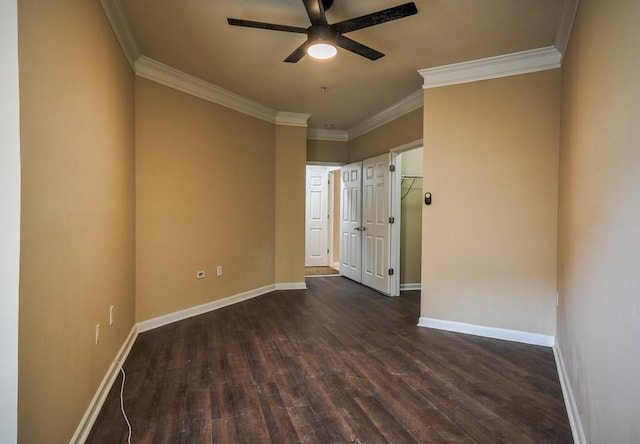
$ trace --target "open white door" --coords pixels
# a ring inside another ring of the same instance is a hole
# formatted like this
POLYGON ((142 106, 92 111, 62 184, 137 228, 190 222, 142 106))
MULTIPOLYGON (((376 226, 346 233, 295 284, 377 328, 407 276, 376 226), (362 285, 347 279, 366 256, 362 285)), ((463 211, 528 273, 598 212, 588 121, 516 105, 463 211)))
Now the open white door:
POLYGON ((389 267, 390 261, 390 196, 389 192, 390 188, 390 154, 386 154, 363 161, 363 212, 362 283, 383 293, 391 294, 389 276, 392 272, 389 267))
POLYGON ((326 168, 319 168, 307 167, 306 188, 306 209, 305 266, 329 266, 328 247, 328 210, 327 206, 328 198, 328 172, 326 168))
POLYGON ((392 229, 395 225, 392 217, 391 194, 394 189, 395 173, 391 171, 391 154, 385 154, 364 161, 351 164, 342 167, 340 231, 340 270, 342 275, 391 296, 399 296, 399 281, 396 273, 399 263, 398 245, 393 243, 392 229))
POLYGON ((340 271, 342 275, 358 282, 362 281, 361 263, 362 251, 362 243, 361 234, 362 230, 361 221, 361 213, 362 209, 361 198, 362 194, 361 185, 362 162, 357 162, 342 167, 341 196, 340 233, 340 271))

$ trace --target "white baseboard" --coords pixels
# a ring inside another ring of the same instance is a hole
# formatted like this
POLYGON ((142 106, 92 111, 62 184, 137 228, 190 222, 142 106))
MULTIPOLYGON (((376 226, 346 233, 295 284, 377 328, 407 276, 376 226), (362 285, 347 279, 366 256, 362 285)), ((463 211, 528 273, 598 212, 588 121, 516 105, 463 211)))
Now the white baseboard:
POLYGON ((442 320, 424 317, 420 317, 418 326, 468 334, 529 344, 553 347, 555 340, 555 336, 544 335, 536 333, 482 326, 452 321, 442 320))
POLYGON ((292 283, 276 283, 275 286, 275 290, 306 290, 307 288, 306 283, 304 282, 297 282, 292 283))
POLYGON ((69 443, 84 443, 86 440, 100 412, 108 394, 112 387, 120 371, 122 364, 126 359, 134 343, 138 333, 136 325, 134 325, 104 377, 69 443))
POLYGON ((406 283, 404 284, 400 284, 400 289, 401 291, 406 290, 421 290, 421 283, 406 283))
POLYGON ((571 428, 573 437, 575 444, 586 444, 587 442, 582 425, 577 405, 571 386, 566 369, 562 353, 558 344, 557 343, 553 346, 553 350, 561 386, 569 421, 571 428))
POLYGON ((277 285, 270 285, 238 294, 204 304, 196 306, 158 317, 137 323, 139 333, 147 331, 175 322, 212 311, 221 308, 250 299, 270 292, 276 290, 277 285))

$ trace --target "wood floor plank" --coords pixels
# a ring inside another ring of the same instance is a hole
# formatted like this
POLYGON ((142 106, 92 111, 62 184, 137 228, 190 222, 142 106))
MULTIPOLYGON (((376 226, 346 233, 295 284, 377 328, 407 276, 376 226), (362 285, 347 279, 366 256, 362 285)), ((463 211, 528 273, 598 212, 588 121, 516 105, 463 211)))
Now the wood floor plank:
POLYGON ((377 397, 373 396, 358 398, 357 401, 365 413, 369 416, 379 432, 389 443, 410 443, 415 442, 413 438, 406 428, 397 419, 377 397))
MULTIPOLYGON (((308 279, 308 290, 276 291, 244 302, 140 334, 123 366, 127 374, 123 401, 133 428, 133 443, 361 443, 486 443, 491 442, 544 443, 571 443, 572 438, 551 349, 417 327, 420 307, 419 291, 403 292, 399 298, 389 298, 341 277, 308 279)), ((88 439, 87 443, 126 442, 127 427, 120 411, 120 377, 110 391, 88 439)))

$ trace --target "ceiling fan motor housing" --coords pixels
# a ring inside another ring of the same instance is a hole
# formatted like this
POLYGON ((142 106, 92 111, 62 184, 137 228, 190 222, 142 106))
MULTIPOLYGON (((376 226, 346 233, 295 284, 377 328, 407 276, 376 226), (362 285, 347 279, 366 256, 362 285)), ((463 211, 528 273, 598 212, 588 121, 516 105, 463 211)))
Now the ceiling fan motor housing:
POLYGON ((337 40, 338 34, 330 25, 324 25, 320 24, 310 26, 307 31, 308 37, 308 43, 311 44, 321 42, 325 42, 330 44, 335 45, 337 40))

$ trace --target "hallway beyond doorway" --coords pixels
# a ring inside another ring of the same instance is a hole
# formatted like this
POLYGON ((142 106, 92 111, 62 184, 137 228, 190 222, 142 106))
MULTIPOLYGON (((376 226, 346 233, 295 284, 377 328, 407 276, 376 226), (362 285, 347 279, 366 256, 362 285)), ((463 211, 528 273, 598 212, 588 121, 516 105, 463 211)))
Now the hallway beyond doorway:
POLYGON ((312 266, 308 267, 305 267, 305 277, 318 277, 335 276, 339 276, 340 272, 334 268, 329 266, 312 266))

